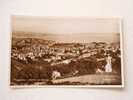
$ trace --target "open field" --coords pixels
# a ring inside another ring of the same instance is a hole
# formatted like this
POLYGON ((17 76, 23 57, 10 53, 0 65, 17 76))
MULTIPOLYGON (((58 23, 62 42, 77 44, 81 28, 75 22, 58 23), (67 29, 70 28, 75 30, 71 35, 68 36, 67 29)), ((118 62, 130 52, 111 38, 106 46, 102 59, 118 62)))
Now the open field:
POLYGON ((101 74, 96 74, 84 75, 71 77, 63 78, 59 79, 59 78, 54 80, 42 79, 31 79, 27 80, 23 79, 17 79, 15 80, 17 84, 18 83, 24 83, 19 85, 30 85, 30 84, 34 85, 32 84, 37 85, 121 85, 121 79, 119 75, 118 74, 110 73, 103 73, 101 74))
POLYGON ((115 84, 116 85, 120 85, 121 80, 120 76, 116 74, 113 74, 109 73, 111 74, 105 73, 101 74, 96 74, 86 75, 80 76, 72 77, 61 79, 54 80, 52 81, 54 85, 55 84, 65 84, 63 85, 68 84, 70 85, 76 83, 74 84, 78 84, 81 85, 79 84, 83 85, 81 84, 92 85, 111 85, 109 84, 114 85, 115 84))

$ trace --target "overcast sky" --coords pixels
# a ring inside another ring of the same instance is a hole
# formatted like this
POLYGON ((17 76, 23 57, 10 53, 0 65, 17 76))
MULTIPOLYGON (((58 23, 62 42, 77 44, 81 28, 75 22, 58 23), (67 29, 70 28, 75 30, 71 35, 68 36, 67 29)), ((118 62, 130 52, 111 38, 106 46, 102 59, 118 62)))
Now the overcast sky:
POLYGON ((52 17, 48 18, 42 17, 35 17, 17 16, 13 16, 12 19, 13 17, 12 23, 14 32, 15 31, 35 32, 48 33, 61 34, 68 33, 66 34, 73 33, 119 33, 119 24, 118 19, 106 19, 98 18, 100 19, 90 18, 69 18, 71 17, 66 18, 52 17))
MULTIPOLYGON (((109 36, 111 41, 112 41, 116 34, 120 33, 120 23, 118 19, 114 18, 80 18, 76 17, 78 18, 63 17, 59 18, 60 17, 37 17, 17 16, 13 16, 12 19, 12 30, 16 32, 17 31, 29 32, 40 33, 46 33, 60 35, 70 34, 74 35, 85 34, 85 36, 83 38, 85 37, 86 38, 89 36, 103 36, 107 39, 104 40, 108 40, 109 36)), ((78 40, 80 37, 81 36, 78 36, 78 40)), ((100 37, 99 39, 101 40, 102 38, 100 37)))

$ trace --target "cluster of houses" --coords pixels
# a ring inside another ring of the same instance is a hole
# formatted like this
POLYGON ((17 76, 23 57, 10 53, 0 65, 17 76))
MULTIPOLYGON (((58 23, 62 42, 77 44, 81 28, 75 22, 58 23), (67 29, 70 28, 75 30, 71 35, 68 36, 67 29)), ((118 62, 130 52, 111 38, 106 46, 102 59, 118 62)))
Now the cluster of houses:
POLYGON ((26 46, 23 46, 21 49, 16 47, 12 49, 12 52, 11 57, 14 59, 22 61, 26 63, 29 63, 29 61, 33 62, 42 60, 40 61, 48 62, 52 66, 60 64, 68 64, 72 61, 76 61, 77 60, 86 58, 91 56, 96 55, 99 53, 103 55, 102 57, 97 57, 97 61, 105 60, 105 56, 108 55, 109 51, 114 52, 114 53, 121 49, 120 48, 119 45, 113 45, 112 47, 112 44, 107 44, 103 42, 98 43, 94 42, 90 43, 55 43, 55 42, 52 44, 50 43, 46 45, 47 44, 34 44, 26 46))

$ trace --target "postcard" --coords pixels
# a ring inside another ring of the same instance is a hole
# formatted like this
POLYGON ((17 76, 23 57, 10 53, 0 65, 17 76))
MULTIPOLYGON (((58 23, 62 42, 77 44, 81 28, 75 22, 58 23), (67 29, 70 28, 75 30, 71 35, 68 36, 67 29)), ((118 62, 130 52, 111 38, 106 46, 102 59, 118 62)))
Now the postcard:
POLYGON ((48 86, 79 87, 124 87, 123 68, 123 46, 122 35, 121 18, 98 18, 76 17, 54 17, 32 16, 20 16, 15 15, 11 17, 11 25, 12 29, 11 38, 11 57, 10 86, 39 86, 44 87, 48 86))

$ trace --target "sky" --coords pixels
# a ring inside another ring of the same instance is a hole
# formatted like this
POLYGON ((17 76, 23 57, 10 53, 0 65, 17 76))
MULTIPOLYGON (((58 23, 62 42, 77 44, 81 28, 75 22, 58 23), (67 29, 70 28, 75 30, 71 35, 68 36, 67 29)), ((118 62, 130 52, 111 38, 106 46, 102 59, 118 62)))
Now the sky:
POLYGON ((68 42, 66 41, 79 41, 81 42, 90 40, 93 41, 97 41, 95 40, 102 41, 116 41, 118 37, 118 33, 120 33, 120 21, 116 18, 90 18, 70 17, 46 17, 20 16, 12 16, 12 31, 15 32, 33 32, 36 34, 42 33, 45 34, 52 34, 56 35, 56 40, 68 42), (68 35, 68 39, 67 37, 68 35))

